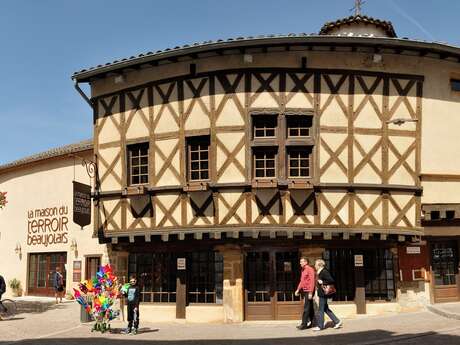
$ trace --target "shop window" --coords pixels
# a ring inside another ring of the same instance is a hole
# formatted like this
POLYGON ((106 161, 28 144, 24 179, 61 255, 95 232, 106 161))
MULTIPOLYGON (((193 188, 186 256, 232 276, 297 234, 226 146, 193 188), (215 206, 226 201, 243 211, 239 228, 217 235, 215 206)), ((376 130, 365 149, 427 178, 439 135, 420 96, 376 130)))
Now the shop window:
POLYGON ((456 285, 456 276, 458 273, 458 252, 456 246, 456 241, 454 246, 448 242, 435 242, 432 246, 432 270, 434 274, 434 279, 435 285, 439 286, 446 285, 456 285))
POLYGON ((253 117, 253 138, 272 138, 276 137, 277 119, 277 115, 257 115, 253 117))
POLYGON ((336 281, 337 293, 333 297, 333 301, 353 301, 355 298, 354 256, 354 252, 352 248, 340 248, 336 249, 326 249, 323 256, 327 268, 336 281))
POLYGON ((214 252, 191 252, 188 267, 189 272, 187 284, 188 296, 189 303, 212 303, 221 304, 222 302, 223 290, 223 258, 221 254, 214 252))
POLYGON ((263 178, 272 178, 276 177, 276 156, 277 158, 276 151, 272 148, 255 148, 253 152, 253 174, 254 178, 258 179, 263 178))
POLYGON ((391 300, 395 298, 394 263, 393 255, 390 249, 381 248, 365 249, 339 248, 337 249, 327 249, 323 255, 326 265, 336 282, 337 292, 333 299, 339 301, 352 301, 355 297, 355 278, 354 255, 363 255, 364 265, 365 296, 367 300, 391 300))
POLYGON ((390 249, 377 248, 375 249, 361 251, 364 255, 364 268, 365 290, 366 299, 371 300, 391 300, 395 298, 394 266, 393 255, 390 249))
POLYGON ((187 139, 188 153, 188 180, 192 181, 209 180, 209 158, 210 136, 198 136, 196 137, 191 137, 187 139))
POLYGON ((286 117, 287 121, 287 135, 289 138, 304 137, 309 137, 313 122, 313 117, 305 115, 291 115, 286 117))
POLYGON ((453 91, 460 92, 460 79, 451 79, 450 82, 451 86, 451 90, 453 91))
POLYGON ((148 162, 149 148, 149 143, 143 143, 141 144, 128 145, 128 171, 129 185, 148 184, 148 174, 149 166, 148 162))
POLYGON ((168 303, 176 301, 176 277, 177 269, 176 265, 177 255, 174 253, 137 253, 129 255, 128 276, 134 275, 137 277, 140 289, 140 302, 159 302, 168 303))
POLYGON ((289 147, 288 150, 288 176, 291 178, 306 178, 310 177, 310 166, 312 147, 289 147))

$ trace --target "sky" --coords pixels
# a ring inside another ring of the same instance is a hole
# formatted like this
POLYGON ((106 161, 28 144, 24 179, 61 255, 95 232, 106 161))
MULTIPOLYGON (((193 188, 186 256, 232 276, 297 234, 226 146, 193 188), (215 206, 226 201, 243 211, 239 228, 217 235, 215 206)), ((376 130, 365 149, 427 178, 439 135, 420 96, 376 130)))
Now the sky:
MULTIPOLYGON (((229 1, 211 0, 171 0, 167 1, 149 0, 0 0, 0 161, 0 165, 56 147, 92 138, 92 111, 74 88, 71 79, 73 72, 89 67, 138 54, 190 43, 234 37, 265 34, 316 33, 325 22, 351 15, 355 0, 233 0, 229 1)), ((399 37, 432 41, 439 41, 460 47, 460 37, 458 27, 458 15, 460 11, 460 0, 368 0, 363 6, 363 14, 392 22, 399 37)))

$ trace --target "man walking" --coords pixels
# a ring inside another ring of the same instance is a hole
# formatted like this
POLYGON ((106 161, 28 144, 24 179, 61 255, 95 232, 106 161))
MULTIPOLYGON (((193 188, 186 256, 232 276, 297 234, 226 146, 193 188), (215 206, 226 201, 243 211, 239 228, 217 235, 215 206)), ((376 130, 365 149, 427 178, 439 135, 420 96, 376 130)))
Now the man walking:
POLYGON ((311 327, 313 320, 314 316, 313 301, 313 297, 315 290, 315 271, 309 264, 309 260, 305 257, 301 257, 300 261, 301 271, 301 277, 295 294, 297 297, 300 293, 304 300, 304 309, 302 317, 302 323, 297 327, 300 331, 311 327))

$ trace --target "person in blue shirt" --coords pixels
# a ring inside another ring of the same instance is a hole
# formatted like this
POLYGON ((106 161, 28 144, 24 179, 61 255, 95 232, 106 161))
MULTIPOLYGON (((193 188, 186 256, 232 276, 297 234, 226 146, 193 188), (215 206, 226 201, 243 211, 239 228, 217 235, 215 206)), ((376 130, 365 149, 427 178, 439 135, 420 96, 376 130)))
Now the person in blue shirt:
POLYGON ((128 323, 128 327, 121 333, 128 334, 133 334, 133 335, 137 334, 139 325, 139 306, 140 292, 139 288, 137 284, 137 280, 135 276, 130 276, 130 285, 128 289, 123 293, 127 298, 127 305, 128 323))

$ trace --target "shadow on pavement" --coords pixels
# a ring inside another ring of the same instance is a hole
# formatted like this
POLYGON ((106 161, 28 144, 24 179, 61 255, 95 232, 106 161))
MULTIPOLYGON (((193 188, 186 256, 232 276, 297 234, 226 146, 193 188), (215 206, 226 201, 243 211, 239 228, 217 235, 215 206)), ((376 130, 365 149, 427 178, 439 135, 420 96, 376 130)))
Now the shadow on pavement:
POLYGON ((4 323, 10 321, 22 320, 26 318, 22 317, 14 317, 12 318, 6 319, 2 319, 1 318, 0 323, 2 322, 4 323))
MULTIPOLYGON (((152 329, 145 327, 141 328, 139 328, 138 333, 139 334, 150 333, 157 332, 160 330, 158 329, 152 329)), ((122 330, 124 330, 124 328, 111 328, 110 331, 111 334, 121 334, 122 330)))
MULTIPOLYGON (((393 333, 383 330, 374 330, 364 332, 346 333, 334 332, 334 334, 310 334, 304 337, 300 336, 288 338, 235 339, 210 339, 188 340, 173 340, 155 339, 155 335, 149 337, 149 339, 136 339, 136 337, 144 338, 141 332, 138 336, 110 334, 90 336, 83 338, 62 338, 34 339, 19 341, 18 342, 0 341, 0 345, 5 344, 38 345, 75 345, 79 344, 92 345, 125 345, 129 344, 136 345, 226 345, 306 345, 310 344, 331 345, 338 345, 391 344, 420 344, 441 345, 460 344, 460 336, 445 334, 441 334, 434 332, 428 332, 417 334, 407 334, 395 336, 393 333)), ((161 334, 161 330, 153 329, 147 329, 142 333, 155 332, 161 334)), ((215 337, 218 336, 218 329, 215 337)))

